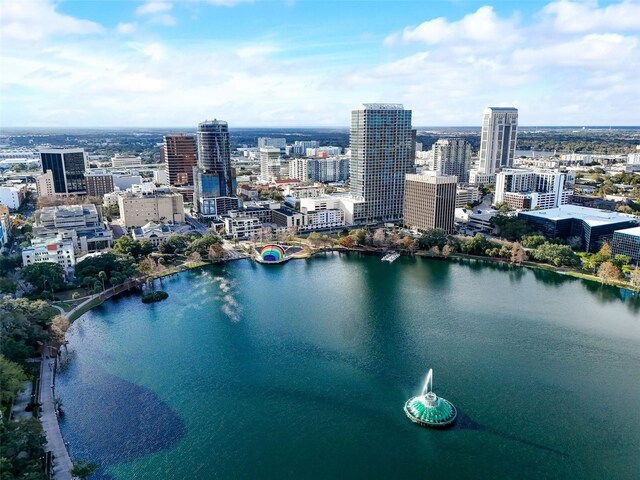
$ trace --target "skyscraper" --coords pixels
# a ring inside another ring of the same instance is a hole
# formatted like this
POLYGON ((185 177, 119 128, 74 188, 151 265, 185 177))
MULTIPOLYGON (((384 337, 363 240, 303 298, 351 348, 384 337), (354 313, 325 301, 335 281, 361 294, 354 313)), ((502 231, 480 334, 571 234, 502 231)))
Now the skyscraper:
POLYGON ((450 233, 453 231, 454 223, 456 196, 456 177, 452 175, 440 175, 432 171, 419 174, 407 174, 404 201, 404 223, 422 230, 440 228, 450 233))
POLYGON ((51 172, 53 183, 53 189, 55 194, 63 195, 76 194, 82 195, 86 194, 87 186, 84 174, 87 166, 86 155, 84 149, 78 148, 71 149, 65 148, 41 148, 39 151, 43 173, 51 172))
POLYGON ((434 167, 434 170, 441 175, 455 175, 460 183, 466 183, 469 179, 469 173, 471 162, 471 147, 469 143, 461 138, 452 138, 448 139, 438 139, 432 147, 434 167))
POLYGON ((484 112, 479 155, 479 166, 478 171, 480 174, 491 175, 495 173, 498 169, 512 167, 514 159, 517 135, 518 113, 517 108, 507 108, 487 107, 484 112))
POLYGON ((354 198, 364 200, 363 221, 399 221, 402 217, 405 175, 412 171, 414 160, 413 134, 411 126, 411 110, 405 110, 402 104, 364 104, 363 108, 352 111, 350 138, 351 149, 350 170, 350 193, 354 198))
POLYGON ((197 151, 197 146, 195 137, 181 134, 170 135, 164 136, 163 157, 166 167, 169 185, 176 186, 193 185, 194 181, 193 170, 196 165, 197 151))
POLYGON ((198 156, 197 165, 194 169, 194 201, 196 209, 200 215, 205 217, 225 214, 229 208, 237 208, 238 201, 235 197, 235 181, 231 167, 229 135, 227 122, 214 120, 200 123, 198 127, 197 136, 198 156))
POLYGON ((260 157, 260 178, 264 183, 272 180, 276 180, 280 178, 281 159, 280 161, 281 152, 279 148, 275 147, 263 147, 259 149, 260 157))

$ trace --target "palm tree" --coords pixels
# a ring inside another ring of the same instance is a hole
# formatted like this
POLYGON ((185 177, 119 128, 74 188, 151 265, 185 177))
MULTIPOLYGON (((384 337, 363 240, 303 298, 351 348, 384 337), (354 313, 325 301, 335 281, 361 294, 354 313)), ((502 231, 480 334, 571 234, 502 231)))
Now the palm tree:
POLYGON ((105 281, 107 278, 107 276, 105 272, 104 271, 100 271, 98 274, 98 278, 101 280, 103 289, 103 293, 105 290, 105 281))

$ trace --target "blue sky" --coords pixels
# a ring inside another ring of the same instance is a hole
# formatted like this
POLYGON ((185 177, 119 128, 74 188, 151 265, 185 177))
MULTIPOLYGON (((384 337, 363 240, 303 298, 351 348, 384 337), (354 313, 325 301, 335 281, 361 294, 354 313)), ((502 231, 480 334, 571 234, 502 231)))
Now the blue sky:
POLYGON ((479 125, 484 106, 518 106, 521 125, 639 125, 640 115, 640 0, 606 1, 479 1, 201 0, 98 1, 86 0, 0 0, 0 126, 192 126, 207 118, 222 118, 234 126, 348 126, 350 110, 365 102, 400 102, 414 111, 414 125, 479 125))

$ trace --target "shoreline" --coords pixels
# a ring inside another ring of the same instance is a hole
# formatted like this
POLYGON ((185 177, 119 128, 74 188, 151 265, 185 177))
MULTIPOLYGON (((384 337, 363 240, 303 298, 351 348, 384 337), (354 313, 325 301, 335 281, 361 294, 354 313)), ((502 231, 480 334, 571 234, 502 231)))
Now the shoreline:
MULTIPOLYGON (((70 310, 61 314, 68 317, 70 322, 73 322, 92 309, 100 305, 110 298, 134 287, 131 282, 141 285, 163 278, 181 273, 185 271, 197 269, 211 265, 244 259, 254 261, 261 264, 269 265, 269 263, 259 262, 254 257, 244 257, 242 258, 232 258, 209 261, 189 262, 141 277, 131 278, 122 284, 90 297, 70 310), (126 284, 128 286, 121 291, 115 291, 126 284)), ((604 283, 596 276, 576 271, 567 267, 562 267, 536 262, 526 261, 519 265, 513 264, 506 259, 466 254, 456 252, 447 256, 440 254, 434 254, 427 251, 417 251, 412 254, 398 252, 404 257, 421 257, 433 260, 450 261, 455 260, 484 262, 512 267, 535 269, 542 270, 587 281, 625 290, 638 295, 629 285, 621 282, 604 283)), ((385 253, 384 250, 365 248, 352 248, 332 246, 328 248, 321 248, 301 255, 293 256, 277 265, 285 263, 289 260, 307 260, 318 254, 335 252, 342 253, 358 253, 368 255, 379 256, 385 253)))

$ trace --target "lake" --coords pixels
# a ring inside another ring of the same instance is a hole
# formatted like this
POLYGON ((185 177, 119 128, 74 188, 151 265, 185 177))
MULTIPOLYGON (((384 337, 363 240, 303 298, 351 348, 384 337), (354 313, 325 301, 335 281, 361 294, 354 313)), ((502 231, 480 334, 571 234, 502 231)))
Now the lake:
POLYGON ((444 261, 403 257, 391 264, 369 255, 329 253, 280 265, 260 265, 244 260, 187 272, 154 283, 169 293, 167 301, 143 305, 138 294, 112 299, 75 322, 68 333, 69 349, 57 378, 57 392, 66 414, 61 424, 73 458, 96 461, 102 466, 94 478, 128 479, 343 478, 638 478, 640 459, 640 299, 625 291, 548 272, 469 261, 444 261), (434 368, 434 391, 458 407, 458 420, 453 428, 441 431, 417 427, 403 414, 404 401, 420 392, 428 368, 434 368))

